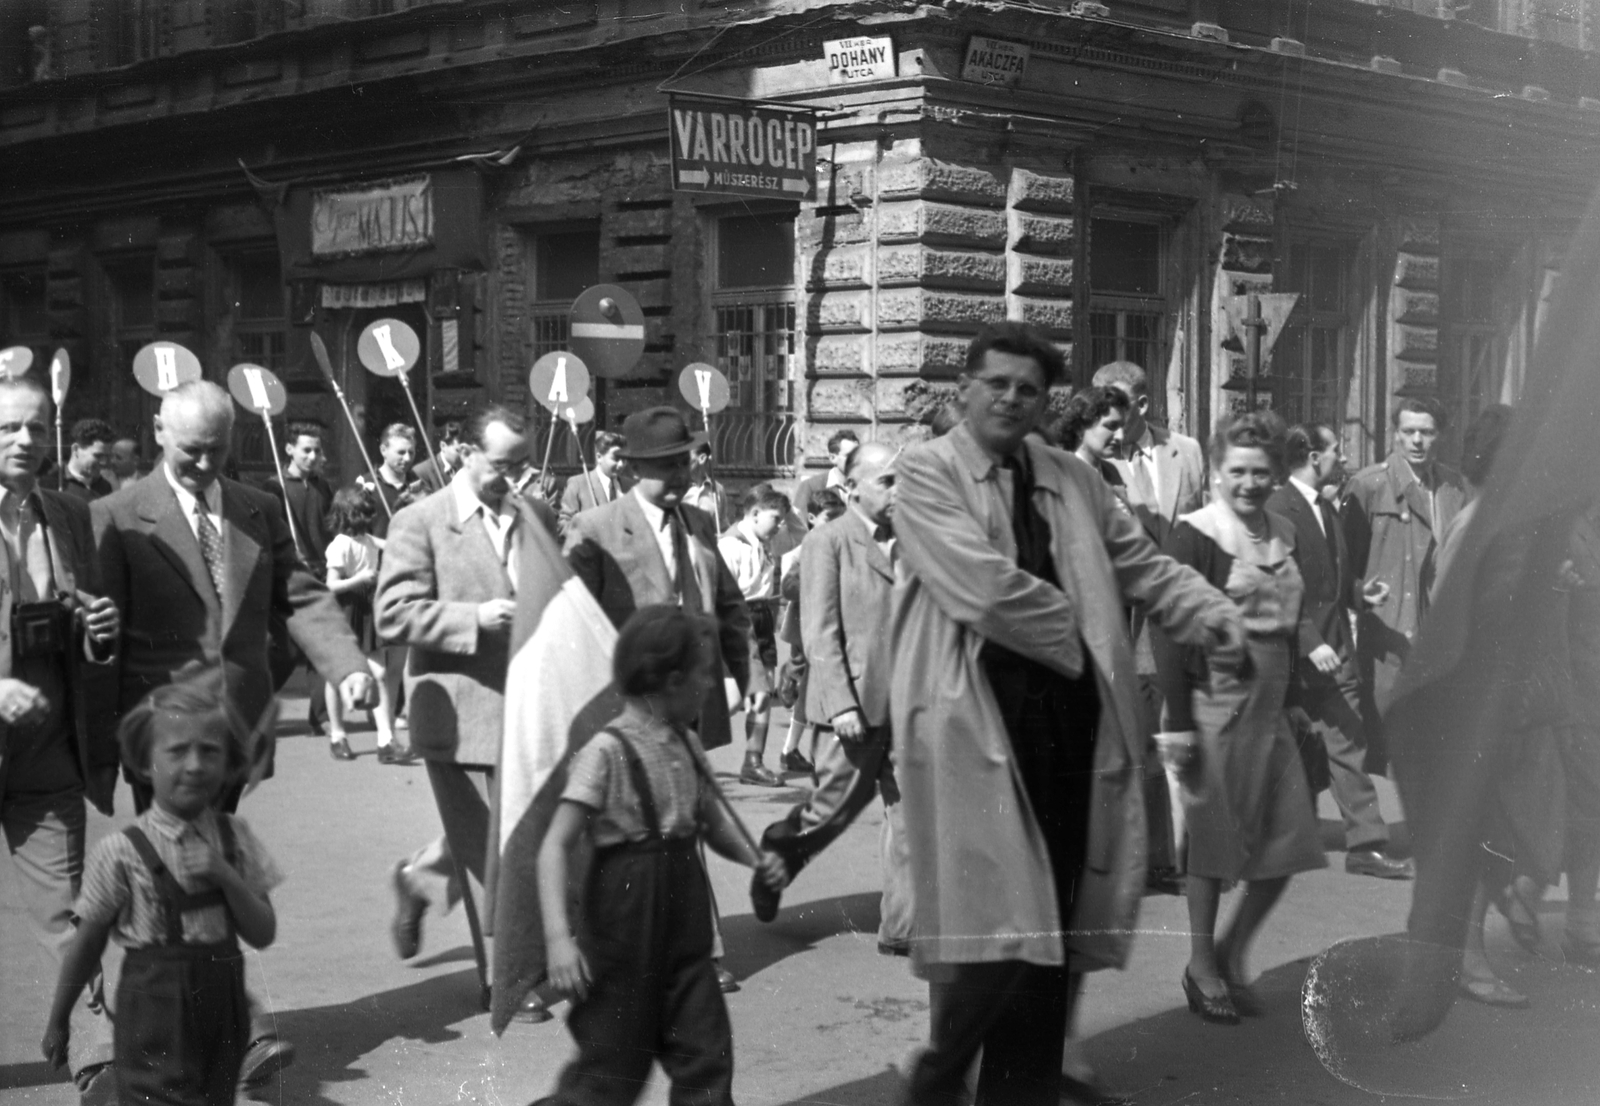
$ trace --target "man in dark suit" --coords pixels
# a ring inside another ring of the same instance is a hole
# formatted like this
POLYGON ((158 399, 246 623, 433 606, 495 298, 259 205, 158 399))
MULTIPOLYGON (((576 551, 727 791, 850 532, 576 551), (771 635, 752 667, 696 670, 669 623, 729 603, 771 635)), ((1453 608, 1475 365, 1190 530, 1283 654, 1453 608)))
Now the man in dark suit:
MULTIPOLYGON (((287 461, 283 469, 283 483, 274 476, 265 481, 264 488, 281 501, 290 520, 298 551, 314 576, 327 581, 326 549, 334 537, 329 531, 328 516, 334 492, 322 474, 325 462, 322 427, 312 421, 294 421, 286 429, 283 448, 287 461)), ((314 734, 321 734, 327 719, 323 682, 308 662, 308 724, 314 734)), ((346 746, 335 743, 331 746, 335 759, 355 759, 346 746)))
POLYGON ((59 489, 87 503, 108 494, 114 489, 102 474, 110 462, 115 432, 109 424, 98 418, 84 418, 74 423, 70 433, 70 456, 60 473, 61 481, 59 489))
POLYGON ((446 487, 462 465, 461 425, 458 421, 450 420, 439 425, 436 443, 437 454, 423 459, 413 470, 413 479, 421 485, 424 492, 430 494, 446 487))
POLYGON ((621 455, 624 442, 622 435, 607 431, 599 431, 595 434, 593 446, 596 460, 593 470, 580 472, 568 480, 560 501, 559 524, 563 536, 570 532, 572 521, 577 514, 603 504, 613 502, 626 492, 624 485, 624 463, 621 455))
MULTIPOLYGON (((50 399, 33 380, 0 379, 0 630, 0 694, 0 825, 15 865, 18 900, 33 922, 36 934, 58 964, 73 935, 72 914, 86 852, 86 800, 110 816, 119 754, 114 735, 91 731, 83 706, 96 678, 108 672, 119 624, 118 611, 109 599, 95 596, 98 586, 87 506, 68 495, 38 487, 37 473, 49 443, 50 399), (25 603, 40 612, 40 602, 55 605, 57 640, 24 645, 25 603)), ((112 1089, 112 1031, 100 1002, 98 984, 78 1002, 72 1013, 69 1064, 78 1087, 90 1102, 112 1089)))
MULTIPOLYGON (((567 561, 619 629, 638 608, 654 604, 676 604, 711 615, 719 625, 719 668, 700 713, 698 733, 706 750, 732 743, 725 677, 732 676, 741 694, 767 690, 763 666, 753 652, 750 616, 737 583, 718 551, 714 521, 702 511, 681 502, 690 484, 690 452, 702 437, 691 433, 680 411, 663 405, 631 414, 623 425, 625 444, 621 454, 637 481, 631 491, 617 499, 575 516, 566 538, 567 561)), ((725 992, 738 989, 737 981, 718 964, 719 983, 725 992)), ((721 959, 721 935, 718 923, 713 955, 721 959)))
MULTIPOLYGON (((896 782, 889 754, 888 654, 895 553, 892 525, 895 449, 883 443, 868 442, 851 453, 846 464, 851 506, 839 517, 815 529, 800 546, 800 608, 807 663, 806 714, 819 728, 816 787, 807 801, 765 829, 762 846, 782 856, 791 879, 855 820, 877 792, 886 804, 880 852, 883 888, 878 945, 881 952, 906 955, 910 941, 910 876, 896 782)), ((779 898, 757 879, 750 887, 758 918, 771 919, 779 898)))
POLYGON ((1379 809, 1377 792, 1363 765, 1365 746, 1351 623, 1358 587, 1342 531, 1324 491, 1337 487, 1344 474, 1340 437, 1330 427, 1316 424, 1296 427, 1289 433, 1286 454, 1289 480, 1274 492, 1267 506, 1295 524, 1294 557, 1305 585, 1298 628, 1299 662, 1287 705, 1298 710, 1326 753, 1330 788, 1344 820, 1347 847, 1346 870, 1351 873, 1392 879, 1409 879, 1413 873, 1411 862, 1387 857, 1388 832, 1379 809))
MULTIPOLYGON (((245 724, 255 726, 272 701, 275 689, 269 657, 274 632, 286 633, 323 676, 340 688, 347 711, 367 708, 375 699, 374 684, 362 652, 334 598, 297 555, 279 502, 269 494, 222 477, 232 435, 235 409, 227 393, 212 382, 195 381, 166 393, 154 426, 163 454, 162 464, 152 475, 90 505, 101 584, 122 613, 124 627, 116 690, 99 701, 94 725, 114 735, 119 719, 152 689, 167 683, 187 664, 222 665, 230 695, 245 724)), ((288 1062, 293 1050, 277 1037, 271 1019, 253 1002, 253 1025, 241 1081, 261 1082, 288 1062)), ((135 806, 142 811, 150 803, 149 785, 134 781, 135 806)), ((223 795, 224 808, 233 811, 243 791, 243 780, 223 795)))
POLYGON ((506 407, 490 406, 471 418, 462 443, 463 465, 448 487, 397 513, 390 527, 374 606, 379 635, 409 648, 405 684, 410 714, 411 748, 425 762, 445 833, 394 867, 391 878, 398 904, 391 931, 399 957, 409 959, 419 952, 422 916, 432 901, 447 910, 462 898, 457 866, 483 880, 489 845, 488 789, 498 766, 504 715, 504 694, 518 565, 530 543, 547 542, 556 556, 554 516, 546 506, 513 493, 510 480, 528 464, 528 446, 523 418, 506 407))
POLYGON ((802 522, 800 529, 802 537, 804 532, 803 521, 809 515, 811 501, 816 494, 825 488, 837 488, 843 495, 848 483, 845 474, 846 463, 852 451, 859 446, 859 438, 853 430, 841 429, 830 436, 827 442, 827 449, 830 462, 829 469, 806 478, 798 484, 793 500, 794 513, 802 522))

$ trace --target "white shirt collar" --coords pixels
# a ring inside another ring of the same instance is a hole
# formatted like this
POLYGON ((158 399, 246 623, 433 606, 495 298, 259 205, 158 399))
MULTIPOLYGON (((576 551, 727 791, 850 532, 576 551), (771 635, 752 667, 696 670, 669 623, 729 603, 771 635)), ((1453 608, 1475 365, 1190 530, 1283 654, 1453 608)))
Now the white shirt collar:
POLYGON ((496 516, 500 518, 515 514, 515 508, 513 503, 514 493, 509 493, 501 499, 498 509, 492 508, 481 500, 471 486, 466 473, 463 469, 457 471, 450 481, 449 486, 455 498, 461 522, 465 523, 480 512, 488 516, 496 516))
POLYGON ((663 509, 647 500, 641 495, 636 487, 632 493, 651 527, 655 531, 661 530, 664 523, 665 513, 663 509))
POLYGON ((1317 490, 1291 474, 1289 481, 1312 506, 1316 508, 1321 498, 1317 490))
MULTIPOLYGON (((197 497, 177 481, 167 463, 163 461, 161 470, 175 494, 186 519, 193 520, 197 497)), ((221 496, 220 477, 208 485, 203 494, 208 512, 214 517, 220 515, 220 502, 221 496)))

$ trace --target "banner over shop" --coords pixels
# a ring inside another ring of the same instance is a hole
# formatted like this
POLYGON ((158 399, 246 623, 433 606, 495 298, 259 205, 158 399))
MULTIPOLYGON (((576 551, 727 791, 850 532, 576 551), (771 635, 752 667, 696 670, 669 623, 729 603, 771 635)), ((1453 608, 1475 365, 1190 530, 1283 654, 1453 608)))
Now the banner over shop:
POLYGON ((673 184, 680 191, 723 193, 805 201, 814 197, 816 177, 816 123, 813 111, 673 95, 669 99, 673 184))

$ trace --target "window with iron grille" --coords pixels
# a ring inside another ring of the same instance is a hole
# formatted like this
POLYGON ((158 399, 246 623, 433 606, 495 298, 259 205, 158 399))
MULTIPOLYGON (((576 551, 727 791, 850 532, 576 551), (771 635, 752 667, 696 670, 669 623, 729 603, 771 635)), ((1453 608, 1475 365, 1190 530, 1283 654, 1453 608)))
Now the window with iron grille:
MULTIPOLYGON (((235 361, 258 364, 283 376, 290 367, 287 363, 287 308, 279 261, 275 250, 234 254, 229 261, 231 279, 230 300, 227 306, 233 322, 235 361)), ((295 366, 297 372, 314 372, 307 366, 295 366)))
POLYGON ((1165 298, 1164 277, 1167 246, 1165 228, 1161 223, 1118 217, 1100 217, 1091 219, 1089 253, 1090 308, 1088 322, 1088 372, 1113 361, 1130 361, 1147 370, 1152 398, 1163 394, 1158 381, 1166 366, 1167 305, 1165 298))
POLYGON ((570 312, 573 301, 587 288, 599 283, 600 234, 598 224, 587 227, 535 233, 529 237, 532 256, 532 293, 529 314, 533 360, 553 351, 566 349, 570 336, 570 312))
POLYGON ((729 379, 730 405, 713 423, 714 447, 718 464, 760 472, 793 464, 793 377, 797 370, 796 335, 794 214, 790 212, 722 216, 715 221, 715 279, 712 301, 716 364, 729 379))
POLYGON ((1348 363, 1350 356, 1346 291, 1351 261, 1351 250, 1343 243, 1306 241, 1290 244, 1285 266, 1274 281, 1279 290, 1301 294, 1271 354, 1270 371, 1273 382, 1273 407, 1290 423, 1313 422, 1339 427, 1342 420, 1343 390, 1350 377, 1348 363))

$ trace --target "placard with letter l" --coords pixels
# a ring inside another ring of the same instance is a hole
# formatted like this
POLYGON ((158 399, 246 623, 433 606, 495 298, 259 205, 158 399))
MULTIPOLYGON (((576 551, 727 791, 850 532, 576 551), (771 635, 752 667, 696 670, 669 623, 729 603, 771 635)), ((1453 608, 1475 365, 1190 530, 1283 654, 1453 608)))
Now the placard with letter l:
POLYGON ((810 109, 669 94, 669 122, 674 190, 730 194, 810 201, 816 194, 816 114, 810 109))

